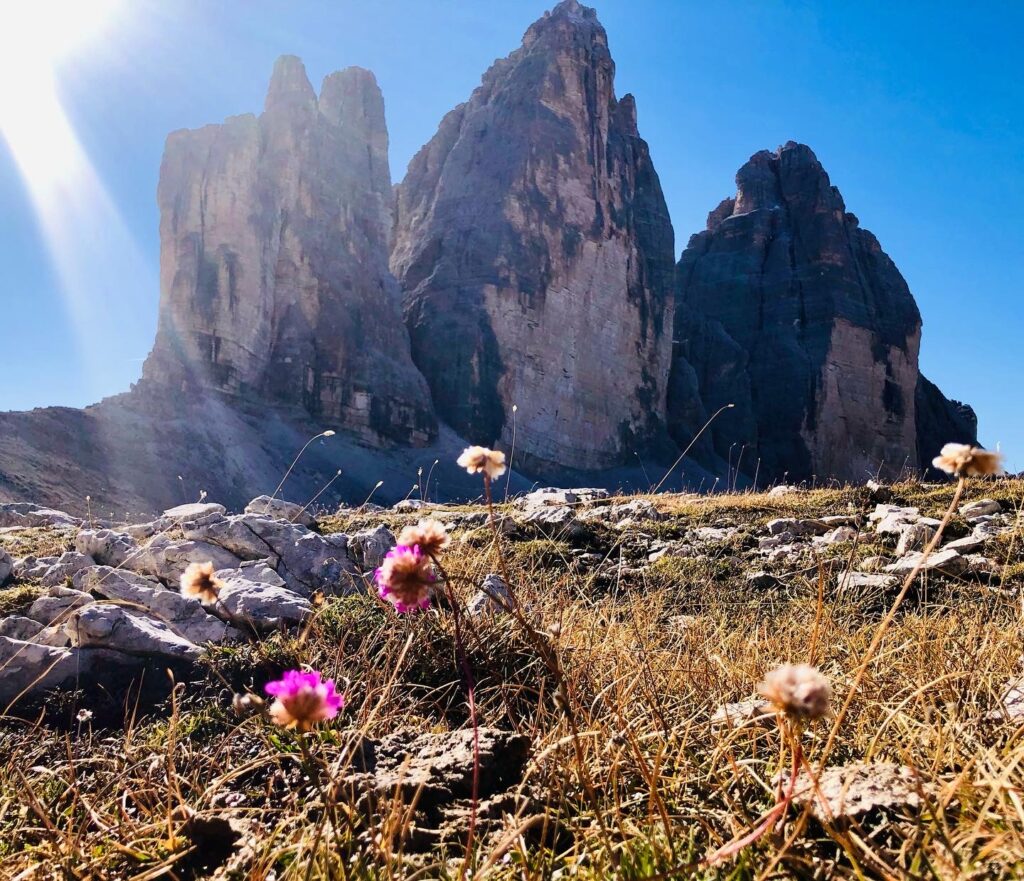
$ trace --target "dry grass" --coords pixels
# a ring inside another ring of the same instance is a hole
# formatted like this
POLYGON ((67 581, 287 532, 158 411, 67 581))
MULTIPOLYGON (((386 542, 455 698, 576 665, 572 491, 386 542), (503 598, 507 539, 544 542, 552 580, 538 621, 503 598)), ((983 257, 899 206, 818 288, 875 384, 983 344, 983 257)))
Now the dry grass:
MULTIPOLYGON (((635 535, 597 531, 589 549, 619 563, 617 576, 596 578, 573 563, 567 542, 542 538, 505 544, 511 574, 530 617, 557 652, 571 697, 571 719, 554 700, 555 676, 515 620, 500 618, 477 622, 465 640, 475 678, 479 723, 526 732, 534 744, 517 815, 506 818, 504 834, 480 840, 467 868, 458 849, 413 856, 404 845, 406 831, 398 808, 365 815, 341 798, 339 828, 324 833, 322 796, 303 775, 294 740, 255 718, 239 722, 228 710, 232 690, 260 685, 284 666, 304 662, 348 684, 348 706, 334 727, 318 732, 313 749, 337 768, 354 735, 466 728, 469 718, 449 614, 398 618, 371 596, 327 601, 305 639, 276 636, 258 645, 215 651, 201 683, 181 688, 176 704, 113 729, 9 721, 0 734, 0 878, 459 878, 501 878, 1020 877, 1024 871, 1024 726, 990 720, 1008 679, 1019 676, 1024 625, 1018 598, 973 584, 936 582, 910 596, 887 633, 841 728, 829 764, 862 758, 909 764, 935 785, 922 812, 849 828, 825 828, 792 809, 785 824, 715 869, 700 864, 707 855, 750 828, 777 801, 773 779, 782 769, 780 734, 774 723, 741 728, 713 727, 710 717, 721 703, 749 698, 763 674, 782 661, 810 661, 831 677, 840 703, 879 624, 879 604, 843 600, 833 592, 828 563, 786 575, 779 590, 755 590, 745 585, 744 535, 701 560, 666 560, 639 572, 635 535), (245 861, 189 839, 179 823, 183 804, 207 820, 231 819, 244 825, 245 861)), ((733 523, 753 537, 771 517, 832 515, 866 508, 862 490, 821 490, 780 500, 758 495, 657 498, 669 518, 647 532, 672 537, 695 525, 733 523)), ((474 583, 498 566, 495 547, 477 535, 473 542, 455 542, 445 561, 449 571, 474 583)), ((1019 587, 1024 557, 1020 529, 998 544, 999 588, 1019 587)), ((898 498, 933 516, 945 511, 952 489, 898 486, 898 498)), ((1020 503, 1024 481, 969 485, 967 499, 994 496, 1020 503)), ((812 764, 822 749, 829 722, 808 728, 802 746, 812 764)), ((327 523, 327 528, 371 526, 389 518, 377 515, 327 523)), ((840 557, 871 552, 866 542, 830 553, 840 557)), ((65 707, 66 719, 91 702, 87 693, 65 707)))

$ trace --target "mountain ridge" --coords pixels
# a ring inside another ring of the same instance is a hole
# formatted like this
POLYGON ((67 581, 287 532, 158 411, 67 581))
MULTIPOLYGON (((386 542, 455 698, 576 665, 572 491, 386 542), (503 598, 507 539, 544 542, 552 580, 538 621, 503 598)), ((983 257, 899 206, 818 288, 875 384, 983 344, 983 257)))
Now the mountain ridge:
MULTIPOLYGON (((106 505, 160 508, 182 501, 180 475, 237 505, 266 489, 308 437, 329 428, 360 471, 329 485, 321 502, 360 501, 386 473, 385 501, 405 497, 416 474, 469 442, 497 445, 513 455, 514 483, 580 480, 614 488, 652 486, 700 434, 673 480, 690 487, 790 480, 859 480, 921 470, 945 441, 976 442, 977 421, 970 407, 948 400, 917 368, 922 318, 897 266, 849 210, 810 147, 794 142, 754 153, 737 174, 737 194, 720 203, 678 257, 669 213, 631 95, 616 96, 609 40, 593 9, 565 0, 528 27, 519 48, 493 63, 467 101, 453 108, 411 163, 404 180, 392 188, 383 97, 371 72, 351 67, 326 76, 317 95, 299 58, 283 55, 274 66, 263 111, 168 136, 158 195, 161 212, 161 301, 158 334, 141 380, 131 391, 78 412, 58 408, 0 415, 0 496, 79 508, 86 494, 106 505)), ((288 489, 302 502, 322 488, 340 462, 313 452, 288 489)), ((454 497, 464 490, 458 476, 438 466, 454 497)))

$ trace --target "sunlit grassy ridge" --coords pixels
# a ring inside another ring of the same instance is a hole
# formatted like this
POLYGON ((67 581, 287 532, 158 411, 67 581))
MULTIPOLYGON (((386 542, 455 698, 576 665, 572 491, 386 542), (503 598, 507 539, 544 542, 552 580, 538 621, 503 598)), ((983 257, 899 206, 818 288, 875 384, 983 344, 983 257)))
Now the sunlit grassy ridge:
MULTIPOLYGON (((231 693, 261 686, 283 668, 305 663, 344 684, 349 704, 334 724, 314 734, 316 754, 342 774, 354 739, 406 732, 464 729, 470 722, 450 614, 398 617, 374 596, 327 599, 307 631, 211 652, 198 682, 180 688, 175 705, 130 718, 124 730, 9 721, 0 730, 0 878, 451 878, 656 877, 1019 877, 1024 871, 1024 725, 992 718, 1008 681, 1021 674, 1022 523, 984 548, 1000 573, 987 581, 923 578, 896 617, 852 704, 828 763, 885 760, 913 767, 930 786, 922 811, 888 814, 869 824, 827 828, 791 808, 786 824, 714 869, 700 864, 708 854, 749 830, 777 800, 773 780, 781 770, 780 734, 772 719, 739 729, 711 723, 718 706, 751 697, 764 673, 783 661, 809 661, 830 677, 840 703, 885 609, 876 599, 838 596, 834 574, 850 561, 891 549, 869 531, 800 565, 768 565, 747 553, 774 517, 865 513, 874 507, 860 487, 788 495, 651 496, 666 519, 619 530, 593 523, 585 539, 525 534, 503 542, 509 573, 530 620, 558 654, 572 698, 571 719, 554 698, 555 678, 519 625, 508 616, 477 618, 468 625, 466 652, 475 679, 478 724, 523 732, 532 740, 531 759, 500 831, 480 836, 468 867, 456 841, 446 849, 414 854, 406 816, 398 803, 367 812, 335 792, 345 823, 325 835, 323 793, 304 775, 295 742, 258 717, 241 720, 230 711, 231 693), (738 526, 738 534, 692 559, 646 560, 651 538, 673 539, 706 524, 738 526), (235 822, 243 838, 224 852, 182 825, 187 809, 203 820, 235 822), (763 567, 779 577, 777 588, 748 586, 746 574, 763 567), (580 548, 608 562, 580 565, 580 548)), ((500 565, 492 538, 476 524, 456 529, 444 561, 462 598, 500 565)), ((949 506, 952 486, 894 486, 896 500, 937 518, 949 506)), ((350 531, 384 522, 396 530, 419 515, 342 514, 320 521, 323 531, 350 531)), ((965 501, 989 496, 1020 510, 1024 481, 969 482, 965 501)), ((812 763, 820 751, 830 723, 809 725, 802 746, 812 763)), ((0 536, 2 544, 53 541, 40 532, 0 536)), ((89 704, 89 694, 66 700, 66 719, 89 704)), ((958 514, 949 525, 950 537, 970 531, 958 514)), ((468 506, 450 509, 462 515, 486 510, 468 506)))

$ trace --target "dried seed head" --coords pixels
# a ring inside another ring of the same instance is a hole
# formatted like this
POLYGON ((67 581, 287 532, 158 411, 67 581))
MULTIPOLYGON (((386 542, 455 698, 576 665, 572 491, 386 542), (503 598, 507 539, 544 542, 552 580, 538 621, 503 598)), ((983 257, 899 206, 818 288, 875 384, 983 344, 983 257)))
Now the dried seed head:
POLYGON ((953 475, 979 477, 1003 474, 1002 463, 1002 455, 998 452, 985 450, 981 448, 959 443, 947 443, 942 449, 939 456, 935 457, 932 462, 933 467, 953 475))
POLYGON ((180 588, 183 596, 196 599, 205 604, 212 605, 217 601, 220 590, 223 586, 223 582, 214 575, 214 569, 212 561, 204 563, 191 563, 182 575, 180 581, 180 588))
POLYGON ((420 521, 414 526, 409 526, 403 529, 398 538, 398 545, 410 547, 418 546, 423 553, 430 557, 436 557, 449 544, 449 537, 443 524, 435 519, 425 519, 420 521))
POLYGON ((785 664, 768 673, 759 687, 759 692, 779 710, 793 718, 801 720, 813 720, 829 716, 832 691, 829 681, 814 667, 804 664, 785 664))
POLYGON ((497 479, 506 472, 506 458, 503 452, 477 446, 472 446, 464 450, 457 460, 458 465, 466 469, 469 474, 483 473, 491 480, 497 479))

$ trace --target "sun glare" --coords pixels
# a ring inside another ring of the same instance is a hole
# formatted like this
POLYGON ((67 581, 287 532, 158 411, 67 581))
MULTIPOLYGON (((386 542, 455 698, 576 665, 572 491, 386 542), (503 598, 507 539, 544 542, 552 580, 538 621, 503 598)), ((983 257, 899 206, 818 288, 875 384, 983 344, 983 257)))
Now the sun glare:
POLYGON ((144 265, 132 236, 81 143, 61 102, 60 76, 70 76, 65 63, 94 54, 101 59, 108 52, 101 42, 119 21, 123 0, 29 0, 5 5, 0 10, 0 136, 16 166, 32 204, 76 332, 79 351, 87 370, 96 375, 103 357, 102 336, 95 292, 119 262, 126 258, 133 267, 144 265))
POLYGON ((41 187, 45 196, 50 199, 74 170, 77 161, 86 161, 61 105, 56 80, 56 67, 74 52, 87 50, 113 20, 121 0, 42 0, 8 6, 0 15, 0 130, 31 189, 41 187))

